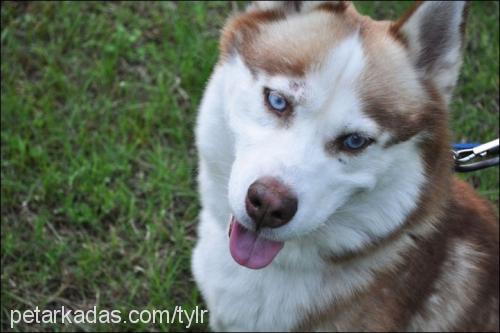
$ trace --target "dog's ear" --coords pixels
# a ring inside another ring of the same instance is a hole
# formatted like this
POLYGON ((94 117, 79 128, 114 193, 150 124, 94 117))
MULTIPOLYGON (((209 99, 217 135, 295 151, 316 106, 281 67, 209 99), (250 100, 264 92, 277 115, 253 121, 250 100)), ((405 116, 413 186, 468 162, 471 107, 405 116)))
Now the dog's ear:
POLYGON ((427 1, 418 3, 400 19, 391 26, 391 31, 407 46, 411 59, 424 78, 432 81, 448 105, 457 81, 462 60, 462 52, 464 41, 464 34, 466 17, 468 5, 465 1, 427 1))
POLYGON ((277 10, 282 12, 286 14, 303 13, 308 12, 318 7, 322 6, 326 9, 329 9, 333 11, 341 11, 345 9, 350 3, 350 1, 254 1, 248 8, 248 10, 277 10))

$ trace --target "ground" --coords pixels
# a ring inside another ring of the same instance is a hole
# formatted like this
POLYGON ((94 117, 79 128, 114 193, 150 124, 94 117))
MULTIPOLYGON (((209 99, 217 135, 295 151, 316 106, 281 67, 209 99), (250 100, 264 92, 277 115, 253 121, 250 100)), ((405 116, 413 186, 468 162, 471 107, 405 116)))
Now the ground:
MULTIPOLYGON (((90 3, 2 3, 1 13, 1 330, 10 329, 10 310, 61 308, 86 309, 96 305, 100 309, 118 309, 126 313, 133 309, 174 309, 177 304, 190 310, 203 301, 192 280, 189 267, 199 204, 196 191, 196 153, 193 146, 193 126, 197 107, 210 72, 217 58, 217 39, 226 15, 241 4, 220 2, 90 3)), ((455 141, 486 141, 498 137, 499 2, 474 2, 470 9, 464 66, 451 108, 455 141)), ((164 330, 185 330, 184 325, 122 323, 118 325, 16 325, 13 330, 164 330)), ((498 167, 473 173, 466 178, 486 197, 498 204, 498 167)), ((360 12, 380 18, 396 18, 411 4, 376 2, 356 3, 360 12)), ((204 324, 193 329, 205 329, 204 324)))

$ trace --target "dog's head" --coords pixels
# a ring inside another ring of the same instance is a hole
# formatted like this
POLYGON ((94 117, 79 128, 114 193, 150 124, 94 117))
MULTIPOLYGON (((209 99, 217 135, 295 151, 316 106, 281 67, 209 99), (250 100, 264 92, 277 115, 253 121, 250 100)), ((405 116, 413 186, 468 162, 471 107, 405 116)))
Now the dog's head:
POLYGON ((235 138, 235 158, 229 182, 229 202, 234 215, 233 225, 238 227, 235 243, 246 243, 247 248, 234 244, 233 254, 239 262, 255 268, 267 265, 285 241, 314 236, 328 243, 329 250, 338 255, 357 250, 388 235, 401 227, 420 206, 430 206, 431 195, 423 196, 449 174, 446 108, 457 80, 461 60, 465 6, 464 2, 426 2, 417 5, 398 21, 375 21, 358 13, 351 3, 337 2, 264 2, 254 4, 244 13, 229 20, 222 33, 220 65, 225 74, 224 101, 229 127, 235 138), (250 253, 261 239, 265 247, 273 248, 259 262, 248 264, 250 253))

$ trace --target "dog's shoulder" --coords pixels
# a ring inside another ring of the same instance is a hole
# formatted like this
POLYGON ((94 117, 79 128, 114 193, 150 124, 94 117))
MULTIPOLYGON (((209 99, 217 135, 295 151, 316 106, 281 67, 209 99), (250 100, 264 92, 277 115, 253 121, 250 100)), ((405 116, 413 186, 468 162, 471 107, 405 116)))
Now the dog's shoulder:
POLYGON ((429 296, 423 310, 429 312, 435 311, 434 316, 439 317, 445 321, 449 319, 448 328, 463 331, 477 330, 479 328, 486 330, 499 330, 498 313, 499 275, 499 223, 494 207, 486 200, 480 197, 474 189, 467 183, 455 178, 452 184, 451 199, 441 223, 438 227, 437 237, 433 241, 441 243, 440 247, 444 250, 444 256, 439 269, 439 276, 433 283, 433 295, 429 296), (455 303, 460 311, 451 311, 443 310, 452 308, 455 303), (439 305, 441 300, 447 303, 439 305), (443 309, 440 313, 439 307, 443 309))
POLYGON ((449 237, 462 239, 478 246, 478 250, 483 253, 492 254, 496 259, 497 263, 496 268, 498 269, 499 228, 499 223, 497 214, 492 204, 478 195, 478 193, 467 183, 455 178, 452 185, 452 198, 447 210, 444 227, 445 227, 445 232, 449 233, 449 237))

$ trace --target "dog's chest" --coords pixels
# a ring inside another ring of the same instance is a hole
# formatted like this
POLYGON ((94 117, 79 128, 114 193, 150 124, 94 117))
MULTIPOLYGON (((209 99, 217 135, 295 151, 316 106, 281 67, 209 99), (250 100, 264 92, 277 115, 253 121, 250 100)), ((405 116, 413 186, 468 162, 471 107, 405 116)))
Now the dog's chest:
POLYGON ((229 254, 227 240, 222 236, 202 239, 195 250, 194 255, 194 273, 198 281, 210 311, 211 328, 216 330, 263 331, 290 330, 298 326, 307 314, 330 299, 329 286, 325 285, 326 280, 321 272, 299 271, 288 271, 272 265, 262 270, 251 270, 236 264, 229 254))

